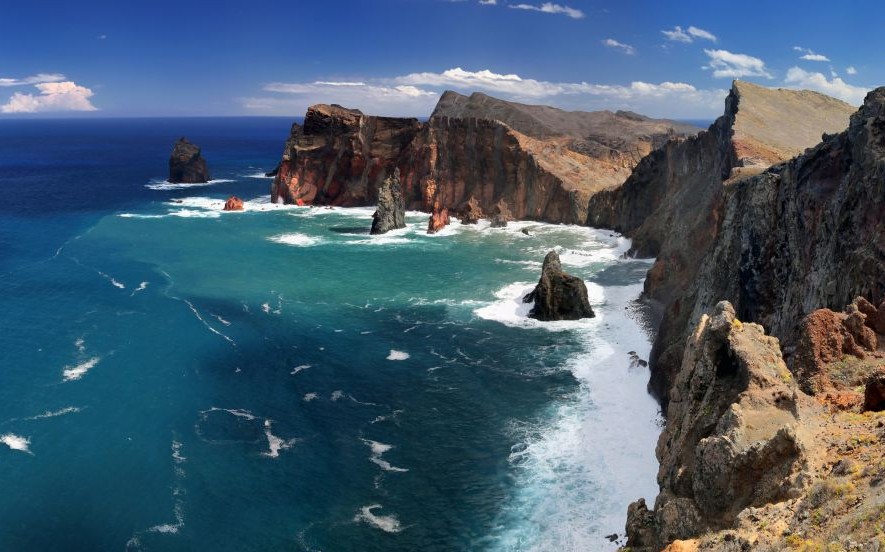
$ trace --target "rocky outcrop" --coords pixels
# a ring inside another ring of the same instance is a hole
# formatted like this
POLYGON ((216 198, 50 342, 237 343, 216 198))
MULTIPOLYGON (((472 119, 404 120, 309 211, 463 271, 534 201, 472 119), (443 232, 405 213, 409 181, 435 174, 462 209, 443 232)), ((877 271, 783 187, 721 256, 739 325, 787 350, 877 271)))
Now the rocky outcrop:
POLYGON ((460 210, 460 218, 461 224, 477 224, 483 216, 483 213, 478 201, 472 195, 462 206, 460 210))
POLYGON ((525 303, 535 302, 528 316, 542 321, 565 320, 576 320, 595 316, 588 299, 586 284, 579 278, 563 272, 559 256, 556 251, 550 251, 544 259, 541 278, 533 291, 526 295, 523 299, 525 303))
POLYGON ((168 181, 171 183, 204 183, 209 181, 210 177, 206 162, 202 155, 199 147, 187 141, 183 136, 174 146, 169 162, 169 174, 168 181))
POLYGON ((224 211, 240 211, 244 209, 244 204, 243 200, 236 196, 230 196, 226 201, 223 208, 224 211))
MULTIPOLYGON (((742 263, 741 255, 718 267, 720 272, 702 284, 698 283, 702 266, 709 253, 723 241, 722 233, 740 232, 732 218, 745 216, 749 226, 755 223, 740 205, 728 210, 736 188, 753 186, 746 181, 771 162, 780 161, 818 143, 822 134, 843 131, 853 108, 844 103, 814 92, 769 89, 736 80, 726 101, 725 113, 708 130, 695 137, 671 141, 642 160, 624 184, 616 189, 595 194, 589 202, 587 223, 592 226, 613 228, 633 238, 632 254, 657 257, 645 280, 645 297, 664 305, 664 315, 652 352, 650 389, 666 404, 669 385, 680 364, 685 338, 702 315, 721 299, 732 300, 741 318, 761 322, 768 330, 773 329, 765 321, 744 310, 745 302, 714 280, 717 275, 730 282, 747 277, 738 268, 742 263), (711 291, 702 299, 698 295, 707 283, 711 291)), ((765 221, 790 221, 789 215, 773 216, 771 212, 753 212, 765 221)), ((755 191, 744 197, 758 202, 764 194, 755 191)), ((785 337, 778 327, 773 335, 785 337)), ((745 254, 754 255, 753 250, 744 249, 745 254)), ((749 249, 750 240, 743 243, 749 249)))
POLYGON ((400 175, 398 169, 394 169, 393 174, 385 179, 378 192, 377 208, 374 214, 370 234, 383 234, 393 230, 405 227, 405 207, 400 182, 400 175))
POLYGON ((308 109, 303 126, 294 124, 272 187, 272 201, 284 203, 351 206, 370 205, 385 175, 399 168, 407 208, 429 211, 437 194, 442 200, 441 206, 456 213, 473 197, 482 211, 489 212, 503 198, 515 218, 567 223, 583 223, 590 194, 622 182, 641 157, 672 136, 696 132, 695 128, 670 121, 655 120, 627 112, 570 113, 552 108, 504 102, 478 93, 468 97, 446 92, 429 121, 368 116, 356 110, 333 105, 317 105, 308 109))
POLYGON ((667 413, 667 425, 660 437, 656 452, 660 465, 658 476, 660 491, 653 510, 649 510, 644 501, 635 502, 628 510, 628 547, 635 551, 659 551, 673 540, 696 537, 705 532, 732 527, 744 510, 797 497, 808 483, 806 471, 808 439, 803 423, 816 412, 815 404, 799 392, 782 358, 777 339, 767 336, 760 325, 739 322, 730 303, 720 302, 709 315, 704 314, 686 345, 681 365, 673 385, 667 413))
POLYGON ((513 217, 505 201, 502 198, 493 208, 491 222, 490 226, 494 228, 501 228, 506 227, 509 221, 513 220, 513 217))

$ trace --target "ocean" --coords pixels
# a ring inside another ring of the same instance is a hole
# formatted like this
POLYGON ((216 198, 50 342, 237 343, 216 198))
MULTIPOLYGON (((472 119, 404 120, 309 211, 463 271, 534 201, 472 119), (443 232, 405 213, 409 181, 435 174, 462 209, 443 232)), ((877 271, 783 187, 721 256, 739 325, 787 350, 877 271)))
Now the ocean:
POLYGON ((382 236, 368 236, 373 208, 334 209, 272 205, 265 173, 276 165, 292 120, 280 118, 206 118, 194 119, 0 120, 0 456, 0 550, 129 551, 614 550, 606 535, 623 532, 628 502, 657 495, 654 449, 661 422, 657 403, 646 393, 647 369, 631 361, 630 350, 647 359, 651 344, 638 298, 649 262, 622 258, 630 241, 609 231, 520 221, 502 229, 454 224, 435 236, 425 235, 426 214, 408 212, 408 227, 382 236), (586 279, 596 318, 575 322, 540 323, 529 318, 521 297, 538 280, 542 258, 551 249, 559 250, 565 270, 586 279), (181 135, 201 146, 214 180, 207 185, 177 186, 164 182, 171 146, 181 135), (224 199, 234 193, 247 201, 244 212, 222 213, 224 199))

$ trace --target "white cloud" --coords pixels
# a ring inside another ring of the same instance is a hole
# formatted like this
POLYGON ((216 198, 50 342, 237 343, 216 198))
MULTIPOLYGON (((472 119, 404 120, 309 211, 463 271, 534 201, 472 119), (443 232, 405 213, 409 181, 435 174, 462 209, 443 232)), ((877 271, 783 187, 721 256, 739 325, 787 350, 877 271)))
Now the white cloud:
POLYGON ((857 73, 856 67, 850 66, 845 69, 845 70, 848 75, 856 75, 857 73))
POLYGON ((819 72, 809 72, 797 67, 793 67, 788 70, 784 83, 794 87, 814 90, 838 98, 857 107, 862 104, 865 96, 869 89, 848 84, 839 77, 833 77, 828 80, 825 75, 819 72))
POLYGON ((713 42, 717 42, 717 37, 710 32, 694 26, 690 26, 684 31, 681 26, 676 26, 671 30, 662 30, 661 33, 670 41, 680 42, 688 44, 693 42, 695 38, 699 39, 708 40, 713 42))
POLYGON ((8 78, 0 78, 0 87, 4 87, 28 85, 50 82, 55 82, 64 81, 66 77, 64 75, 55 73, 41 73, 34 75, 20 79, 8 78))
POLYGON ((689 26, 688 30, 688 34, 695 38, 707 40, 714 42, 717 42, 717 37, 711 33, 707 31, 693 26, 689 26))
POLYGON ((633 55, 637 52, 633 46, 623 43, 611 38, 609 38, 602 41, 602 44, 606 46, 611 48, 620 49, 624 53, 629 55, 633 55))
POLYGON ((40 95, 25 94, 17 92, 10 98, 8 102, 0 107, 0 113, 28 113, 62 111, 97 111, 88 99, 94 95, 90 89, 69 81, 63 82, 47 82, 36 84, 35 87, 40 91, 40 95))
POLYGON ((102 34, 95 37, 99 40, 103 40, 107 39, 107 35, 106 34, 102 34))
POLYGON ((686 118, 716 117, 721 113, 727 91, 722 89, 700 90, 689 84, 677 82, 650 83, 638 81, 626 85, 579 82, 553 82, 521 77, 515 74, 496 73, 488 70, 474 71, 455 68, 440 72, 421 72, 396 77, 347 82, 319 81, 308 83, 273 83, 265 86, 264 90, 282 96, 245 98, 244 105, 248 110, 292 115, 303 113, 309 105, 317 103, 336 103, 377 115, 426 115, 431 112, 443 90, 452 89, 467 94, 481 90, 505 100, 552 105, 565 109, 595 110, 600 109, 628 109, 652 116, 686 118))
POLYGON ((673 30, 668 31, 663 29, 661 32, 668 40, 673 41, 685 43, 689 43, 693 42, 692 37, 684 31, 682 29, 680 26, 676 26, 673 30))
POLYGON ((527 4, 523 3, 519 4, 511 4, 507 6, 510 8, 515 9, 535 11, 552 14, 562 14, 575 19, 580 19, 586 16, 581 10, 553 3, 547 2, 540 5, 527 4))
POLYGON ((830 60, 827 56, 820 54, 815 53, 813 50, 799 46, 794 46, 792 50, 803 53, 805 55, 800 56, 800 59, 808 61, 812 61, 829 62, 830 60))
POLYGON ((773 78, 762 60, 758 58, 744 54, 733 53, 726 50, 713 50, 705 49, 704 51, 709 58, 709 64, 703 68, 713 70, 713 76, 717 78, 731 78, 758 77, 773 78))
POLYGON ((497 5, 497 0, 479 0, 479 4, 482 5, 497 5))

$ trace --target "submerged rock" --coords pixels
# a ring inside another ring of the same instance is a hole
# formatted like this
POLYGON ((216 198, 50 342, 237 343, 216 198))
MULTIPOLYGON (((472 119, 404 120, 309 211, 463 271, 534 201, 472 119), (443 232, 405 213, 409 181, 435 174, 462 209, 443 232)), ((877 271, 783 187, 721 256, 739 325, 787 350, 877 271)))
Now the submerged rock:
POLYGON ((199 147, 187 141, 183 136, 174 146, 169 162, 169 174, 168 181, 171 183, 204 183, 209 181, 210 177, 206 162, 202 155, 199 147))
POLYGON ((370 233, 374 235, 387 233, 391 230, 405 227, 405 206, 400 183, 400 175, 399 170, 395 169, 392 176, 385 179, 378 192, 378 199, 377 208, 374 214, 370 233))
POLYGON ((534 306, 528 316, 542 321, 565 320, 576 320, 595 316, 589 302, 586 285, 581 279, 563 272, 559 256, 554 250, 547 254, 543 263, 541 279, 533 291, 525 296, 523 301, 527 303, 534 302, 534 306))
POLYGON ((236 196, 230 196, 226 201, 223 210, 226 211, 239 211, 244 209, 244 204, 243 200, 236 196))

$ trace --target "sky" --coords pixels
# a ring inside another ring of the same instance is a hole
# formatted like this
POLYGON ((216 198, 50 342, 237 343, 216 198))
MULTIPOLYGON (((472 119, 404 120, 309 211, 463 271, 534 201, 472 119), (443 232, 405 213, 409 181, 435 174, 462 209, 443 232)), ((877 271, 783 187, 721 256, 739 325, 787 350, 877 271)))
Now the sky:
POLYGON ((860 106, 867 91, 885 83, 885 19, 879 2, 717 1, 465 0, 315 0, 203 2, 148 0, 10 2, 0 7, 0 117, 300 116, 313 103, 336 103, 377 115, 429 116, 441 92, 448 89, 467 94, 478 91, 505 99, 573 110, 628 109, 651 116, 687 119, 711 119, 723 113, 724 97, 735 77, 768 86, 813 89, 860 106))

